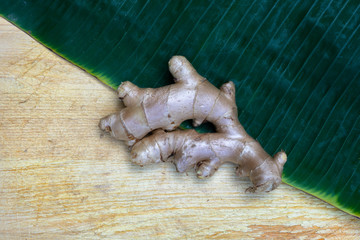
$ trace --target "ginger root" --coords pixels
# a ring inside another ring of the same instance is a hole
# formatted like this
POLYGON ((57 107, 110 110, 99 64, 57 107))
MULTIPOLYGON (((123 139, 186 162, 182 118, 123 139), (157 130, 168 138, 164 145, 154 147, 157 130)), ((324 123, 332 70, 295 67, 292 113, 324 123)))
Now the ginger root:
POLYGON ((141 166, 153 163, 164 162, 168 160, 174 162, 179 172, 183 172, 195 167, 198 177, 203 178, 212 176, 217 169, 225 162, 231 162, 237 165, 236 173, 241 176, 249 176, 253 185, 246 190, 251 192, 270 191, 279 186, 284 165, 288 157, 283 151, 279 152, 272 157, 264 150, 258 142, 248 135, 238 120, 237 108, 235 101, 235 88, 232 82, 224 83, 219 90, 203 77, 199 75, 187 59, 181 56, 173 56, 169 62, 169 69, 174 78, 175 83, 161 88, 140 88, 129 82, 123 82, 118 89, 118 96, 123 101, 125 108, 100 120, 99 127, 103 130, 109 132, 115 138, 126 141, 131 148, 132 161, 141 166), (194 130, 175 130, 182 122, 189 119, 193 119, 193 125, 197 126, 206 121, 213 123, 216 129, 216 133, 199 134, 194 130), (152 135, 147 136, 151 131, 152 135))

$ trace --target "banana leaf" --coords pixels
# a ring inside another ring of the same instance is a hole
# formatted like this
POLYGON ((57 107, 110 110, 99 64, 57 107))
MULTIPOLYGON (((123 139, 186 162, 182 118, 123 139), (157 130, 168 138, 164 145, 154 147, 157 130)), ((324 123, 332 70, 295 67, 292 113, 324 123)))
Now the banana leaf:
POLYGON ((50 1, 28 0, 0 0, 0 14, 51 50, 87 71, 115 89, 122 81, 129 80, 142 87, 157 87, 173 83, 167 68, 167 61, 174 55, 185 55, 198 71, 218 87, 224 82, 231 81, 235 82, 239 119, 247 131, 261 143, 271 155, 282 148, 287 152, 288 158, 283 175, 284 182, 315 196, 355 216, 360 216, 360 39, 360 6, 357 0, 334 1, 316 0, 312 1, 290 0, 247 1, 243 0, 214 1, 104 0, 54 0, 50 1))

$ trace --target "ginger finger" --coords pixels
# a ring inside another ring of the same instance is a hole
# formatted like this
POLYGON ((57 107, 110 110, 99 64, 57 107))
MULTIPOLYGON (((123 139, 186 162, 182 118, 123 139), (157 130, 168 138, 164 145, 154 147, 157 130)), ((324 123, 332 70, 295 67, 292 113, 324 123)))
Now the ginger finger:
POLYGON ((174 162, 179 172, 183 172, 195 167, 200 178, 212 176, 219 167, 228 161, 237 165, 236 173, 241 176, 248 176, 254 185, 246 190, 250 192, 263 191, 270 191, 274 189, 280 184, 283 167, 287 159, 285 152, 281 151, 272 157, 261 147, 260 143, 247 134, 238 119, 235 97, 235 85, 231 82, 225 83, 218 89, 198 73, 186 58, 181 56, 173 56, 169 62, 169 69, 174 78, 175 83, 161 88, 140 88, 129 82, 122 83, 118 89, 119 98, 124 102, 125 108, 100 120, 99 126, 102 130, 110 132, 113 137, 126 141, 128 145, 132 147, 131 153, 133 162, 139 165, 143 165, 168 161, 174 162), (174 131, 184 120, 192 119, 195 127, 205 121, 213 123, 216 129, 216 133, 200 134, 193 130, 181 131, 174 131), (154 134, 146 137, 150 132, 154 134))

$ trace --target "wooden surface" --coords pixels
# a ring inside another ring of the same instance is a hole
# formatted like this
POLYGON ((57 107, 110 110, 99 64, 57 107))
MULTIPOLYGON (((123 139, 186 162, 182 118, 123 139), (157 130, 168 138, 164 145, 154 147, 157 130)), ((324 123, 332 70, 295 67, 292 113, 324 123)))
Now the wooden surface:
POLYGON ((224 166, 209 180, 197 180, 194 173, 182 174, 176 172, 172 164, 163 164, 141 168, 130 163, 127 149, 122 143, 102 134, 97 125, 100 118, 119 109, 122 105, 118 102, 115 92, 88 74, 59 57, 4 20, 0 19, 0 239, 102 239, 106 238, 125 239, 324 239, 360 239, 360 220, 337 209, 322 201, 284 184, 269 194, 245 194, 244 191, 249 184, 249 180, 236 178, 232 164, 224 166))

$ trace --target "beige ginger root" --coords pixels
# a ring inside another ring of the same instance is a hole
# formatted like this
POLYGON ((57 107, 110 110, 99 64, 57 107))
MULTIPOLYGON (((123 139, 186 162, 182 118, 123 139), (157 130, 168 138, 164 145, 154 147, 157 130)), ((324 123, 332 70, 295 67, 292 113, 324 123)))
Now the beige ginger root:
POLYGON ((174 84, 155 89, 151 88, 142 89, 129 82, 122 83, 118 89, 118 95, 126 107, 119 112, 101 119, 99 125, 101 129, 111 133, 113 137, 125 141, 131 147, 132 161, 140 165, 155 163, 170 160, 174 162, 178 171, 183 172, 195 167, 199 178, 212 176, 217 169, 225 162, 231 162, 237 165, 237 173, 241 176, 249 176, 254 185, 246 190, 253 192, 258 191, 270 191, 274 189, 280 184, 283 167, 287 159, 285 152, 279 152, 273 157, 266 153, 258 142, 248 135, 238 120, 237 109, 235 101, 235 88, 232 82, 224 83, 219 90, 203 77, 199 75, 187 59, 181 56, 173 56, 169 62, 169 69, 175 80, 174 84), (193 130, 175 130, 182 122, 191 118, 195 127, 206 121, 213 123, 216 129, 216 133, 200 134, 193 130), (152 132, 151 136, 145 136, 152 132))

